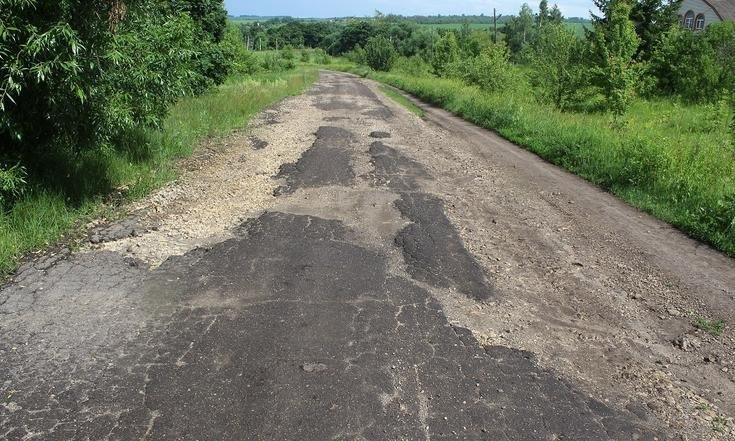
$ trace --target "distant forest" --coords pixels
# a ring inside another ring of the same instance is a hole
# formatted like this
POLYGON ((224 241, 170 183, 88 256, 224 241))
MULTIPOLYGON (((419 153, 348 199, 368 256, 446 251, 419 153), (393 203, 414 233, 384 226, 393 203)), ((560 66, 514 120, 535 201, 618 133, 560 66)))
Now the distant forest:
MULTIPOLYGON (((446 24, 493 24, 493 15, 479 14, 481 15, 437 15, 423 16, 419 15, 409 16, 395 16, 407 21, 419 24, 429 24, 433 25, 446 24)), ((229 15, 230 20, 236 22, 251 22, 266 21, 277 22, 300 21, 338 21, 358 18, 363 19, 366 17, 346 17, 324 18, 298 18, 287 16, 265 16, 247 15, 233 16, 229 15)), ((579 17, 569 17, 564 20, 569 23, 591 23, 591 19, 579 17)), ((498 14, 498 23, 507 22, 513 15, 498 14)))

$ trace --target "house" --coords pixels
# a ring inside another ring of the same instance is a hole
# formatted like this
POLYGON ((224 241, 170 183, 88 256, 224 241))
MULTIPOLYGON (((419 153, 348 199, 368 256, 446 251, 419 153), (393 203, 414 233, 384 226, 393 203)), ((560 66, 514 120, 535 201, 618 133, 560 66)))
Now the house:
POLYGON ((681 26, 692 31, 698 31, 702 30, 709 24, 714 22, 729 21, 735 21, 735 0, 683 0, 681 5, 679 18, 681 26))

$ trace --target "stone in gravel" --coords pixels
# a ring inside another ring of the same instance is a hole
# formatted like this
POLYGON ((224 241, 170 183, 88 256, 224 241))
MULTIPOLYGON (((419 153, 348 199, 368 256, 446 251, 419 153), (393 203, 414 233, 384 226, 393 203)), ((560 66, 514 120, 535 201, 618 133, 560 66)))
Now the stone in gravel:
POLYGON ((327 370, 327 366, 325 364, 321 363, 306 363, 301 366, 302 370, 303 370, 308 373, 319 372, 327 370))
POLYGON ((683 334, 672 341, 673 345, 678 348, 684 351, 690 351, 700 347, 701 346, 701 342, 698 338, 691 336, 683 334))
POLYGON ((381 139, 391 138, 391 134, 387 132, 379 131, 373 131, 375 132, 371 132, 369 136, 372 138, 381 139))

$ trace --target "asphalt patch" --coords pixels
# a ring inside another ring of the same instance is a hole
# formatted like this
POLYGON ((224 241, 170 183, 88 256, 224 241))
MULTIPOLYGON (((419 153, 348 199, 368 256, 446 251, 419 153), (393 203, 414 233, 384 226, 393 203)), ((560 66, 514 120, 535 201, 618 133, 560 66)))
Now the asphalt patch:
POLYGON ((326 126, 318 128, 315 141, 296 163, 282 165, 276 178, 284 179, 287 183, 274 191, 275 196, 292 193, 299 188, 310 188, 334 185, 348 186, 354 182, 355 174, 351 162, 351 156, 349 150, 349 145, 355 137, 349 132, 341 128, 326 126))
MULTIPOLYGON (((539 368, 528 353, 505 348, 483 348, 467 329, 450 326, 439 302, 412 281, 388 274, 388 257, 349 242, 352 233, 339 221, 271 212, 243 224, 236 236, 230 240, 169 260, 128 293, 152 304, 146 326, 130 341, 97 348, 92 357, 55 357, 43 341, 30 336, 11 356, 0 358, 1 379, 0 432, 12 439, 34 436, 46 439, 246 439, 317 440, 341 438, 381 439, 549 439, 594 440, 664 439, 631 413, 614 411, 539 368), (43 368, 30 369, 23 357, 32 349, 45 356, 43 368)), ((56 283, 80 275, 73 265, 53 274, 56 283)), ((115 306, 118 298, 101 303, 122 318, 131 305, 115 306)), ((104 340, 119 335, 106 330, 117 318, 90 334, 104 340)), ((91 293, 101 287, 102 280, 91 277, 84 288, 91 293)), ((47 307, 64 307, 64 297, 54 297, 47 307)), ((59 328, 79 317, 61 317, 53 325, 59 328)), ((88 334, 79 333, 81 346, 88 334)))
POLYGON ((420 190, 418 179, 432 179, 423 165, 401 154, 396 150, 380 141, 377 141, 372 143, 369 149, 369 153, 371 157, 371 163, 374 169, 370 176, 375 186, 386 186, 394 190, 401 191, 416 191, 420 190))
POLYGON ((362 113, 364 115, 370 117, 374 119, 383 120, 387 120, 391 119, 395 116, 393 112, 387 107, 381 104, 381 106, 362 113))
POLYGON ((455 228, 444 213, 442 201, 435 196, 423 193, 403 193, 400 200, 395 203, 402 215, 414 223, 400 231, 396 237, 395 242, 402 250, 408 273, 415 279, 440 288, 453 288, 475 300, 486 300, 492 296, 492 289, 484 271, 465 247, 455 228))
POLYGON ((131 237, 136 237, 146 232, 148 227, 143 225, 139 216, 131 216, 131 217, 108 224, 97 227, 91 230, 88 234, 89 241, 94 244, 112 242, 131 237))
POLYGON ((254 136, 249 136, 249 140, 254 150, 261 150, 269 146, 268 142, 254 136))

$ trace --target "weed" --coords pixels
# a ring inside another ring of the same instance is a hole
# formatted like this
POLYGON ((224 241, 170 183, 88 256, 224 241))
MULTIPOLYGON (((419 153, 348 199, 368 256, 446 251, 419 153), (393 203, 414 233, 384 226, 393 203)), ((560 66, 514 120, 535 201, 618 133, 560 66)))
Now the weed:
POLYGON ((421 108, 416 105, 404 96, 387 87, 383 85, 379 85, 379 90, 394 101, 403 106, 416 115, 421 118, 425 117, 426 112, 421 108))
POLYGON ((696 328, 717 336, 722 335, 726 328, 727 324, 725 320, 712 321, 702 318, 698 318, 692 323, 696 328))
POLYGON ((712 427, 715 432, 722 433, 726 433, 727 431, 728 420, 726 418, 719 416, 718 416, 713 419, 712 423, 712 427))

